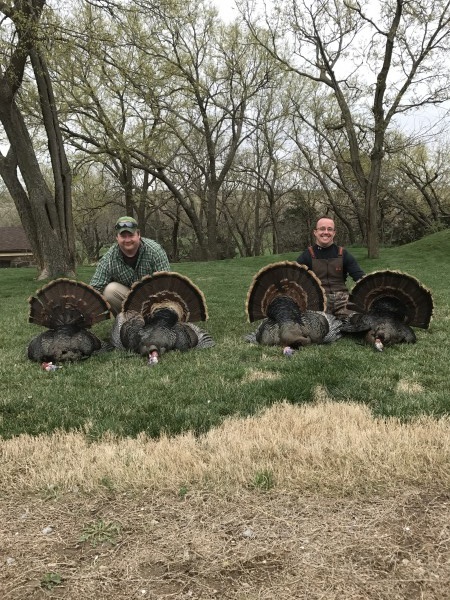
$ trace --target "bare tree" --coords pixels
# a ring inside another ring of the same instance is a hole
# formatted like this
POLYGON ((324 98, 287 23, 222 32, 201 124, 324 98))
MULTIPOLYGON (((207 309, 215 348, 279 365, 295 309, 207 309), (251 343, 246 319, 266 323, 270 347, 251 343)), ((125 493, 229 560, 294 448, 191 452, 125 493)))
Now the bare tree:
MULTIPOLYGON (((178 192, 177 198, 194 228, 203 258, 213 259, 218 257, 218 218, 221 206, 225 199, 220 193, 232 166, 239 148, 251 136, 253 128, 248 118, 254 100, 269 83, 274 65, 260 49, 253 44, 237 25, 228 26, 218 25, 216 12, 197 2, 187 2, 185 7, 176 6, 176 10, 158 14, 150 36, 144 28, 140 33, 138 45, 162 80, 163 85, 157 99, 159 117, 169 133, 173 154, 155 175, 178 192)), ((141 8, 145 3, 141 1, 137 3, 141 8)))
MULTIPOLYGON (((383 171, 383 180, 380 186, 380 203, 383 220, 382 227, 383 235, 390 238, 391 243, 398 243, 415 240, 428 233, 448 227, 450 216, 450 184, 449 179, 448 154, 445 146, 433 152, 430 148, 420 145, 414 147, 408 146, 397 152, 386 160, 383 171)), ((396 142, 401 144, 401 138, 396 142)))
POLYGON ((288 111, 290 90, 286 83, 286 74, 280 72, 263 94, 257 97, 252 114, 254 125, 254 132, 248 142, 247 160, 245 165, 236 165, 237 171, 245 169, 249 177, 246 183, 251 185, 257 198, 261 200, 259 212, 265 212, 269 217, 270 228, 272 233, 272 252, 276 254, 280 252, 281 243, 279 227, 280 216, 288 203, 287 199, 290 193, 299 186, 300 178, 296 163, 293 159, 295 147, 291 142, 291 135, 289 129, 288 111))
POLYGON ((420 147, 413 151, 410 149, 400 161, 398 167, 399 171, 419 194, 425 210, 428 214, 427 221, 427 226, 431 227, 433 224, 437 226, 442 219, 446 220, 450 217, 449 178, 448 155, 440 150, 434 153, 429 153, 424 147, 420 147))
POLYGON ((256 39, 286 68, 318 84, 336 105, 337 123, 345 134, 349 152, 349 165, 364 198, 368 256, 375 258, 379 252, 378 229, 379 189, 382 165, 385 154, 385 137, 395 115, 425 106, 442 103, 449 98, 448 38, 450 30, 450 2, 438 0, 390 0, 377 2, 353 0, 330 1, 324 0, 287 0, 277 5, 270 15, 265 13, 262 20, 255 20, 252 1, 240 0, 239 5, 246 22, 256 39), (361 129, 369 140, 369 165, 365 166, 359 142, 361 129))

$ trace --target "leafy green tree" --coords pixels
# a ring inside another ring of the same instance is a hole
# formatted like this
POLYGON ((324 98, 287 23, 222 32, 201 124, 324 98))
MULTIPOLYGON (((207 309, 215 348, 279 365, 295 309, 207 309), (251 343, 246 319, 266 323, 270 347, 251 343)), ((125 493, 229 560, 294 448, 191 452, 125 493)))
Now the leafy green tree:
MULTIPOLYGON (((202 2, 162 3, 155 8, 155 3, 141 0, 114 8, 112 15, 82 5, 70 27, 81 28, 76 40, 71 36, 66 42, 70 52, 61 50, 60 55, 66 58, 54 75, 65 123, 64 133, 77 151, 104 165, 123 184, 127 210, 152 214, 151 199, 156 198, 157 182, 162 183, 174 201, 182 208, 195 234, 202 259, 218 257, 219 220, 225 198, 221 191, 239 148, 251 134, 253 126, 248 118, 254 99, 267 85, 274 67, 261 50, 250 41, 238 26, 225 26, 217 20, 217 13, 202 2), (75 51, 80 58, 75 66, 70 58, 75 51)), ((172 218, 178 212, 171 210, 172 218)))

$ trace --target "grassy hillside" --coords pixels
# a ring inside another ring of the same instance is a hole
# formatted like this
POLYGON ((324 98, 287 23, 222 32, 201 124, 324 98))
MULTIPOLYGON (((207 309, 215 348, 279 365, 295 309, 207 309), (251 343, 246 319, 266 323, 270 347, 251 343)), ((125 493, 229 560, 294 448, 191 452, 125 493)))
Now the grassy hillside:
MULTIPOLYGON (((148 368, 140 357, 117 351, 94 357, 82 363, 67 365, 56 373, 47 373, 26 359, 25 351, 28 341, 42 329, 27 323, 28 308, 27 299, 40 285, 34 280, 35 271, 30 269, 0 270, 1 311, 0 316, 0 436, 7 438, 23 433, 38 434, 60 430, 82 430, 93 440, 107 431, 120 435, 135 436, 141 432, 157 437, 162 431, 171 435, 184 431, 205 432, 229 415, 250 415, 281 400, 296 404, 311 403, 320 389, 337 402, 353 401, 365 403, 375 415, 408 418, 420 414, 441 415, 450 413, 450 400, 447 390, 450 384, 450 370, 447 364, 450 331, 448 298, 450 294, 450 231, 446 230, 404 247, 382 250, 379 260, 367 260, 365 248, 352 248, 353 252, 366 272, 387 268, 405 271, 415 276, 433 292, 435 311, 431 326, 428 331, 416 330, 418 343, 412 346, 396 346, 380 354, 348 337, 330 346, 317 346, 301 350, 290 359, 284 357, 279 348, 255 347, 243 342, 243 335, 254 328, 245 318, 245 298, 253 276, 263 265, 280 260, 295 260, 296 254, 228 260, 205 263, 183 263, 172 268, 191 278, 205 293, 210 319, 204 326, 216 340, 216 346, 209 350, 169 354, 154 368, 148 368)), ((100 337, 108 338, 111 322, 98 325, 94 330, 100 337)), ((94 269, 79 269, 78 278, 88 282, 94 269)))
MULTIPOLYGON (((27 298, 37 287, 34 270, 0 270, 0 436, 0 496, 0 598, 23 600, 44 598, 129 600, 133 598, 222 600, 382 600, 422 598, 441 600, 448 597, 450 553, 448 514, 450 418, 434 418, 448 413, 449 266, 450 234, 443 232, 415 244, 383 251, 378 261, 367 261, 364 249, 352 249, 367 272, 384 268, 402 269, 416 276, 433 291, 436 309, 430 330, 419 332, 416 346, 397 346, 379 354, 346 338, 333 345, 302 349, 289 359, 282 356, 281 349, 248 346, 241 337, 254 327, 245 322, 245 296, 254 273, 268 262, 267 257, 218 262, 174 265, 203 288, 211 316, 206 326, 218 343, 213 349, 185 354, 171 353, 152 369, 139 357, 115 351, 47 374, 25 358, 25 347, 40 328, 27 323, 27 298)), ((82 269, 78 278, 88 282, 93 269, 82 269)), ((95 332, 107 337, 111 324, 104 323, 95 332)), ((295 259, 296 255, 282 255, 270 260, 295 259)))

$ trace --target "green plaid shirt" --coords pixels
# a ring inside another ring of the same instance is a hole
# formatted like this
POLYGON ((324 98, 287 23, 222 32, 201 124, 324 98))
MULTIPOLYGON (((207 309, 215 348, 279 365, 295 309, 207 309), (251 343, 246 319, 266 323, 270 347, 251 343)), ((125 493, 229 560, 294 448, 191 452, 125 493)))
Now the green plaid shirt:
POLYGON ((156 241, 146 238, 141 238, 141 245, 139 251, 138 258, 135 269, 125 263, 119 247, 117 243, 112 246, 99 261, 97 265, 96 270, 89 284, 101 293, 102 293, 107 284, 114 281, 129 287, 136 281, 140 280, 145 275, 151 275, 155 272, 160 271, 170 271, 170 266, 168 258, 163 248, 156 241))

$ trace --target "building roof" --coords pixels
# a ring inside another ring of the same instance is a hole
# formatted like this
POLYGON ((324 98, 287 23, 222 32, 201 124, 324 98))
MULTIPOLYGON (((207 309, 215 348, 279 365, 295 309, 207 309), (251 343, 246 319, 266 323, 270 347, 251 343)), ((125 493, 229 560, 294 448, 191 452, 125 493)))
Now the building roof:
POLYGON ((0 227, 0 252, 31 252, 31 247, 24 230, 22 226, 13 226, 11 227, 0 227))

